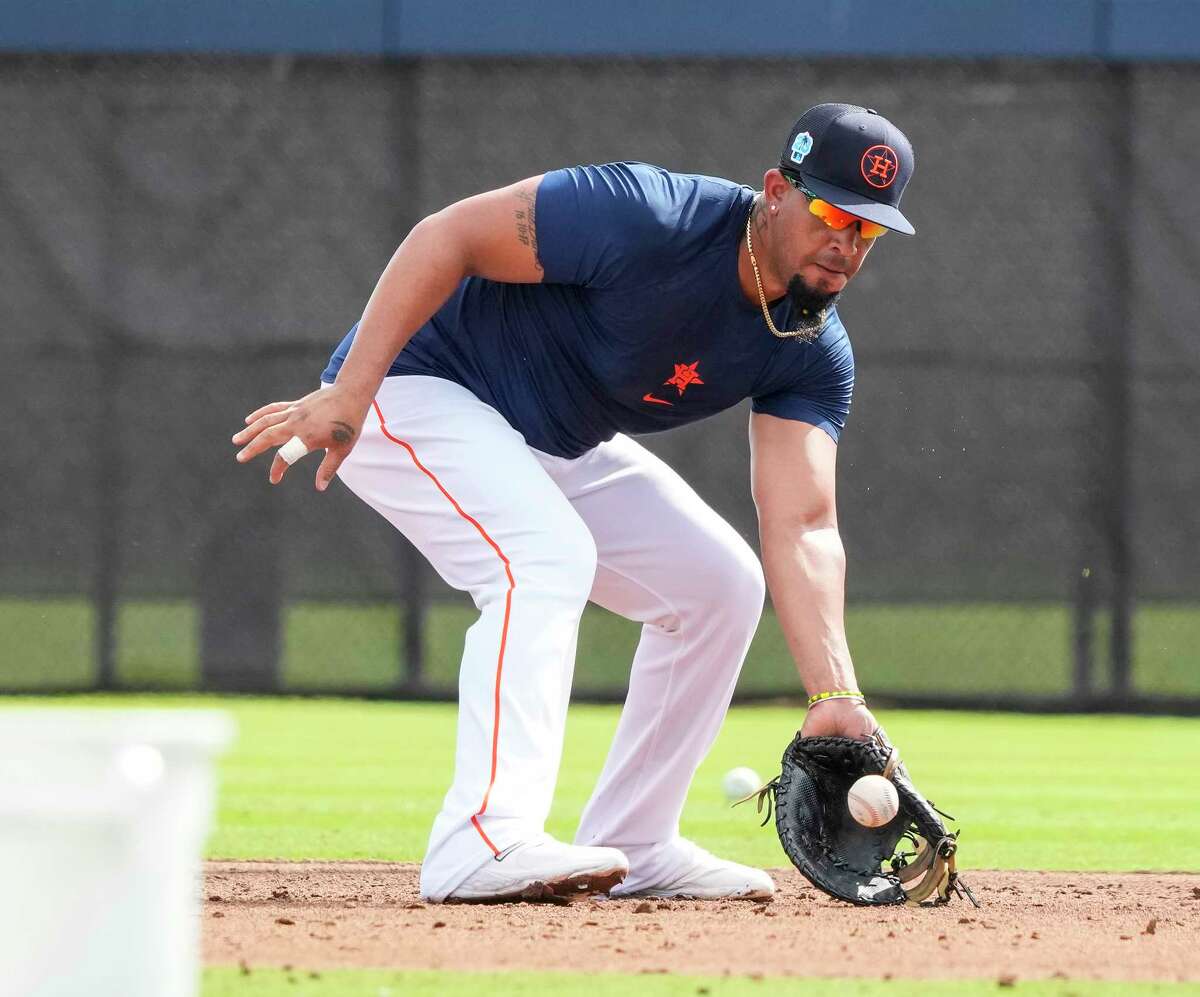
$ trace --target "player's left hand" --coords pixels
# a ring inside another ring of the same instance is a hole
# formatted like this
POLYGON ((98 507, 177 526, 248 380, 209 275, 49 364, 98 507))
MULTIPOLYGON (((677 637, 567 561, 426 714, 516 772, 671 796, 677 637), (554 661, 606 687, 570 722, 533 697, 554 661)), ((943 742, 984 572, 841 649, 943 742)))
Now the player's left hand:
POLYGON ((864 703, 859 699, 827 699, 809 708, 801 730, 801 736, 836 735, 868 740, 880 726, 864 703))
MULTIPOLYGON (((800 872, 820 889, 841 900, 858 905, 944 903, 956 894, 980 905, 956 874, 957 832, 949 833, 938 811, 918 792, 896 750, 882 735, 868 741, 842 736, 806 736, 798 733, 783 754, 782 773, 760 792, 759 803, 773 799, 776 826, 783 849, 800 872), (895 791, 896 810, 885 823, 867 825, 847 811, 848 795, 863 775, 887 780, 895 791)), ((847 717, 855 711, 843 707, 847 717)), ((860 703, 857 710, 868 713, 860 703)))

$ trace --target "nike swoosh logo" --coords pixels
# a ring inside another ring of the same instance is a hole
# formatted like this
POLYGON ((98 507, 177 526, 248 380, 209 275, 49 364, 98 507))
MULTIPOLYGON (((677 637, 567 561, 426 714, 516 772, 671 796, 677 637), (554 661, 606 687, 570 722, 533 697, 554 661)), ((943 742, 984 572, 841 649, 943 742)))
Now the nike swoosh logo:
POLYGON ((645 393, 642 400, 645 402, 668 406, 672 406, 674 404, 668 401, 659 399, 649 393, 645 393))
POLYGON ((506 848, 494 855, 494 861, 501 862, 515 849, 525 842, 519 842, 506 848))

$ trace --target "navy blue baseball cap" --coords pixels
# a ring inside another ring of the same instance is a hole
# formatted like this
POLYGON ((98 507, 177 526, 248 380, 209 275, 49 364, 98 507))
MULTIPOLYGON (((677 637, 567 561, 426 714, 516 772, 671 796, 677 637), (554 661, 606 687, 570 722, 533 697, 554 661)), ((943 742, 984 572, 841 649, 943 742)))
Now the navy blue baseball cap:
POLYGON ((905 234, 915 234, 914 227, 899 210, 900 198, 914 170, 913 151, 907 137, 892 123, 872 109, 850 104, 823 103, 806 110, 793 127, 782 152, 779 167, 781 171, 799 179, 818 197, 852 214, 905 234))

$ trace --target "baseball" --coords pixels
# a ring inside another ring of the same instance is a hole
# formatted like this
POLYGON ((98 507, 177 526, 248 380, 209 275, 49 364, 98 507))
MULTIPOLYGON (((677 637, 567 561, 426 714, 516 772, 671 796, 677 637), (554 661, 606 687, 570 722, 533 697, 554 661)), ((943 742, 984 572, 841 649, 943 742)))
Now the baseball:
POLYGON ((752 769, 743 766, 734 768, 725 774, 722 781, 722 787, 727 799, 734 802, 745 797, 761 788, 763 783, 758 774, 752 769))
POLYGON ((899 808, 898 794, 895 787, 890 781, 879 775, 867 775, 854 782, 848 793, 848 804, 850 813, 857 822, 868 827, 879 827, 889 822, 897 815, 899 808))

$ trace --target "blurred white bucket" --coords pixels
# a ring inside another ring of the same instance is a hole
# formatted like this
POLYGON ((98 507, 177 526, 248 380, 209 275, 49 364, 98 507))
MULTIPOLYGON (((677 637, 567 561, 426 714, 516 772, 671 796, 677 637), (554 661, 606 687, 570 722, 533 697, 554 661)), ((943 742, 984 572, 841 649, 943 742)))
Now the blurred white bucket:
POLYGON ((40 709, 0 709, 0 992, 11 997, 191 997, 198 990, 200 857, 212 814, 214 794, 213 758, 231 743, 235 726, 226 714, 208 711, 40 709))

